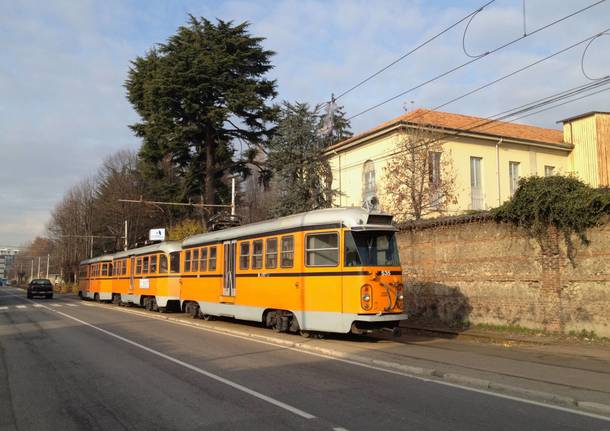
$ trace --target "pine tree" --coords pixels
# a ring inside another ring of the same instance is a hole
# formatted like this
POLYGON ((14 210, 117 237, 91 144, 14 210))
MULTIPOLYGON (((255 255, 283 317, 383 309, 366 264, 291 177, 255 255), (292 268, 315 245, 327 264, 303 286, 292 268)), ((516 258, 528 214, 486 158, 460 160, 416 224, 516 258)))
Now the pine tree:
POLYGON ((218 20, 214 23, 191 15, 187 26, 182 26, 169 39, 133 61, 125 84, 128 98, 141 118, 140 122, 130 126, 137 136, 143 139, 140 151, 141 169, 157 196, 164 199, 189 200, 201 200, 208 204, 227 202, 229 193, 222 180, 226 172, 244 170, 244 163, 235 162, 232 141, 237 138, 253 149, 250 154, 265 146, 272 132, 270 125, 275 121, 277 109, 267 104, 276 94, 276 82, 265 77, 271 68, 270 58, 274 53, 262 47, 263 38, 250 36, 247 22, 239 24, 218 20))

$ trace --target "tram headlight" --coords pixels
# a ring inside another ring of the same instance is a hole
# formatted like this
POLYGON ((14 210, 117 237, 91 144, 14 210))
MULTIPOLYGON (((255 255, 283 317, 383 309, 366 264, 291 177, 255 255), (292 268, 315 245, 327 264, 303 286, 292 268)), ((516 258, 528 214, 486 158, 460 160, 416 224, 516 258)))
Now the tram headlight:
POLYGON ((368 284, 366 284, 361 287, 361 306, 363 310, 370 310, 372 307, 372 286, 368 284))
POLYGON ((399 283, 396 288, 396 296, 397 294, 396 306, 401 310, 405 308, 404 296, 404 292, 403 285, 399 283))

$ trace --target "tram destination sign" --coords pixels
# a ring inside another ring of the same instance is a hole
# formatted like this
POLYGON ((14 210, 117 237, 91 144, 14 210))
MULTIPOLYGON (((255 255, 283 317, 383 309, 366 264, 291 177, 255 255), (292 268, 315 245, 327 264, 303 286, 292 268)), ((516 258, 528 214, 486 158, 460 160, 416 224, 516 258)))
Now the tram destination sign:
POLYGON ((149 240, 152 241, 164 241, 165 239, 165 229, 163 228, 157 228, 155 229, 150 229, 149 234, 149 240))

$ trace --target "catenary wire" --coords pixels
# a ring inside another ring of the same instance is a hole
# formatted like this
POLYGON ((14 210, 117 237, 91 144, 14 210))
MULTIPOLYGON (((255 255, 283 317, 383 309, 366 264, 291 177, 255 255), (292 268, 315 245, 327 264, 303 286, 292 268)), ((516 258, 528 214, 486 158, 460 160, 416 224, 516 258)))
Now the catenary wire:
POLYGON ((431 83, 484 58, 491 54, 495 53, 524 39, 538 33, 589 9, 606 1, 607 0, 600 0, 598 1, 545 25, 534 30, 528 34, 512 40, 487 52, 483 55, 472 59, 465 62, 410 88, 400 93, 361 111, 354 115, 347 119, 351 120, 380 107, 409 93, 431 83))
POLYGON ((427 45, 442 35, 446 33, 460 24, 470 17, 473 16, 495 1, 496 0, 491 0, 486 3, 477 9, 441 31, 423 42, 403 55, 398 58, 369 76, 338 95, 334 99, 335 101, 346 95, 382 73, 396 64, 403 60, 423 47, 427 45))
MULTIPOLYGON (((573 44, 567 47, 557 51, 545 57, 513 71, 501 77, 491 81, 465 93, 439 105, 436 106, 425 113, 411 117, 410 120, 414 120, 430 111, 435 111, 457 101, 465 98, 484 89, 489 87, 539 64, 568 51, 589 41, 589 45, 594 40, 609 30, 608 29, 573 44)), ((600 79, 608 78, 606 77, 600 79)))

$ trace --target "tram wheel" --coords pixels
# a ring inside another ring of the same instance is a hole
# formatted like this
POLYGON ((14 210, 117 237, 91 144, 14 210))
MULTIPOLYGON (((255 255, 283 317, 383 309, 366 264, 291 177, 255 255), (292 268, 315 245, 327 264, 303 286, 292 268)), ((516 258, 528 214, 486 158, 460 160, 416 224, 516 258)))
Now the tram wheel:
POLYGON ((307 338, 311 338, 313 334, 309 331, 301 330, 299 332, 302 337, 307 338))
POLYGON ((193 319, 197 318, 199 315, 199 305, 196 303, 189 303, 188 306, 188 314, 190 314, 193 319))

